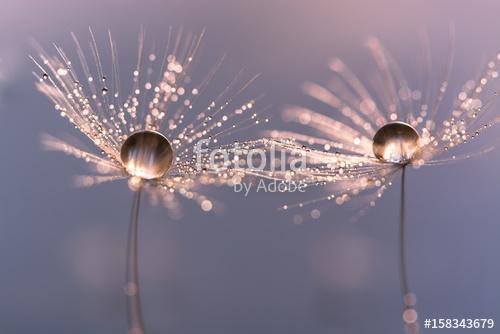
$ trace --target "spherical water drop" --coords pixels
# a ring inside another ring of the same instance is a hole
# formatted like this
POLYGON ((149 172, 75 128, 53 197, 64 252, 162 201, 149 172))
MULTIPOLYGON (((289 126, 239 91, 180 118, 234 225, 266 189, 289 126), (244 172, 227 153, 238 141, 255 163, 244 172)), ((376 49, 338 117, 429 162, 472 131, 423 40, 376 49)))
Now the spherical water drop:
POLYGON ((172 164, 174 153, 171 145, 166 137, 156 131, 145 130, 134 133, 126 139, 121 148, 121 156, 122 164, 129 174, 145 179, 153 179, 161 177, 168 171, 172 164))
POLYGON ((393 122, 385 125, 377 131, 373 139, 373 152, 378 159, 384 162, 403 164, 409 163, 415 156, 418 150, 419 135, 415 129, 407 123, 401 122, 393 122))

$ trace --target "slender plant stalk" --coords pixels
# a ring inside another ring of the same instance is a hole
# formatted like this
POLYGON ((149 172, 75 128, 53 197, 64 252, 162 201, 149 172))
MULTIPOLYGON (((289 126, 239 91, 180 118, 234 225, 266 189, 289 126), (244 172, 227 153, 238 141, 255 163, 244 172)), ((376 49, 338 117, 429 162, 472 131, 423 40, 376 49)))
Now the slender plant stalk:
MULTIPOLYGON (((404 311, 411 309, 410 311, 414 311, 414 301, 411 300, 410 293, 411 291, 409 287, 407 268, 406 235, 406 214, 405 210, 406 200, 406 188, 405 190, 406 182, 406 165, 402 166, 401 181, 400 204, 400 215, 399 238, 399 246, 400 278, 402 298, 403 298, 404 311)), ((409 334, 418 334, 418 323, 408 323, 405 318, 405 325, 409 334)))
POLYGON ((129 230, 128 235, 127 254, 126 285, 126 300, 128 329, 128 333, 135 334, 144 334, 144 324, 142 314, 142 309, 140 297, 139 272, 138 261, 138 222, 142 187, 141 186, 135 191, 131 214, 129 230))
MULTIPOLYGON (((405 196, 406 170, 406 166, 402 166, 401 181, 400 206, 399 246, 400 275, 401 287, 401 292, 404 299, 410 291, 409 292, 409 287, 406 262, 406 249, 405 216, 405 203, 406 201, 405 196)), ((405 302, 405 309, 407 306, 405 302)))

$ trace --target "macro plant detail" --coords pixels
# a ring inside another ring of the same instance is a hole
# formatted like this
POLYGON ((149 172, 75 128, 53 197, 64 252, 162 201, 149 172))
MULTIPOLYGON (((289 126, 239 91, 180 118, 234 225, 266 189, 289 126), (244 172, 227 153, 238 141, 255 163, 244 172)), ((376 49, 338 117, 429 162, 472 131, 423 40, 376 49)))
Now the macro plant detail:
MULTIPOLYGON (((328 65, 334 76, 324 85, 308 82, 303 85, 303 90, 311 99, 314 108, 291 106, 284 110, 282 119, 306 130, 301 131, 273 130, 271 136, 280 141, 283 150, 293 150, 299 145, 307 156, 307 168, 293 173, 292 179, 308 184, 309 189, 318 186, 328 194, 298 203, 283 205, 285 210, 331 200, 341 205, 358 196, 362 207, 358 213, 362 216, 369 207, 375 206, 376 202, 391 184, 400 170, 401 174, 399 233, 400 280, 404 306, 403 319, 407 330, 411 333, 418 333, 417 311, 415 307, 416 299, 409 286, 406 261, 405 222, 406 171, 409 166, 417 168, 457 161, 485 153, 493 149, 493 144, 470 153, 449 154, 449 151, 476 139, 483 132, 499 120, 489 112, 495 104, 498 95, 493 87, 499 73, 500 53, 489 61, 478 77, 465 83, 460 90, 452 95, 453 101, 448 104, 448 89, 454 84, 450 81, 453 59, 453 46, 451 45, 445 69, 436 83, 429 53, 425 54, 424 76, 420 89, 413 88, 415 78, 408 80, 392 56, 376 38, 370 38, 366 44, 375 63, 374 73, 365 84, 344 62, 335 57, 328 65)), ((310 216, 318 215, 318 209, 313 209, 310 216)))
POLYGON ((144 189, 155 202, 161 201, 173 213, 180 209, 179 196, 197 202, 203 211, 211 211, 215 203, 203 192, 207 186, 239 183, 247 175, 265 175, 241 163, 232 163, 250 149, 266 147, 270 142, 265 139, 242 141, 233 133, 267 122, 267 118, 260 118, 254 110, 261 97, 246 98, 242 97, 256 77, 244 80, 242 71, 215 93, 212 86, 223 63, 223 57, 205 75, 198 79, 194 70, 203 34, 198 36, 170 29, 164 55, 145 48, 145 33, 140 32, 136 66, 130 71, 131 77, 127 93, 127 84, 121 81, 117 44, 108 33, 108 63, 91 30, 89 50, 84 49, 76 36, 72 34, 76 47, 76 62, 59 46, 55 46, 57 56, 50 56, 40 47, 38 57, 31 57, 36 65, 37 88, 54 102, 56 111, 93 142, 102 154, 82 149, 49 135, 43 136, 43 144, 48 150, 60 151, 83 160, 94 168, 97 173, 76 177, 77 185, 88 186, 119 180, 126 180, 134 195, 130 219, 125 292, 127 299, 128 329, 130 334, 141 334, 145 332, 140 297, 138 263, 138 226, 141 195, 144 189), (231 154, 231 161, 215 159, 210 152, 222 150, 231 154))

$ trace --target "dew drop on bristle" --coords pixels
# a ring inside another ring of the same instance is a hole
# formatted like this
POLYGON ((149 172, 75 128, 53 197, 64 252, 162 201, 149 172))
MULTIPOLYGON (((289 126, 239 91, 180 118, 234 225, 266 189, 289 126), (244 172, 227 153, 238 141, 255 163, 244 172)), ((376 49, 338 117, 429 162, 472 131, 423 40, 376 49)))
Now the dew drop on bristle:
POLYGON ((68 74, 68 69, 64 68, 61 68, 57 69, 57 74, 60 76, 64 76, 68 74))
POLYGON ((135 176, 146 179, 153 179, 158 178, 164 175, 172 165, 173 157, 173 152, 171 144, 162 134, 153 131, 145 130, 134 133, 126 139, 121 148, 121 159, 123 165, 129 174, 135 176))
POLYGON ((378 130, 373 138, 373 152, 378 159, 384 162, 403 164, 410 162, 414 158, 418 148, 419 135, 415 129, 408 124, 401 122, 393 122, 385 125, 378 130))

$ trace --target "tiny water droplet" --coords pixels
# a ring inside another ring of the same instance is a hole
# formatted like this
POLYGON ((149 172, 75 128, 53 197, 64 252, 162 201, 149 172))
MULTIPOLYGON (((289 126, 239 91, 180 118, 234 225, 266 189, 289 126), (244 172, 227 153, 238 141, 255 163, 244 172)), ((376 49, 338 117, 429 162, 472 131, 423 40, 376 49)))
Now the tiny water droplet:
POLYGON ((68 69, 64 68, 60 68, 57 70, 57 74, 61 76, 64 76, 68 74, 68 69))

